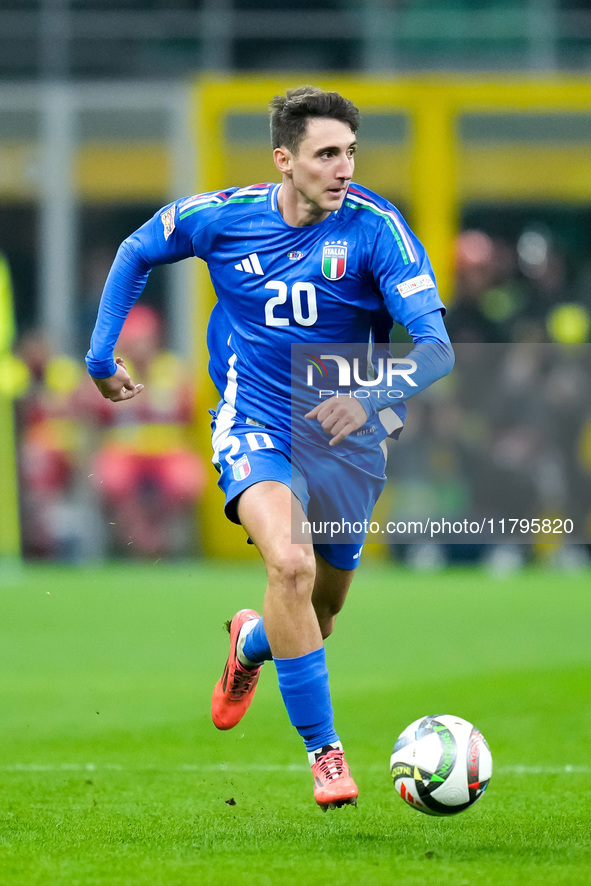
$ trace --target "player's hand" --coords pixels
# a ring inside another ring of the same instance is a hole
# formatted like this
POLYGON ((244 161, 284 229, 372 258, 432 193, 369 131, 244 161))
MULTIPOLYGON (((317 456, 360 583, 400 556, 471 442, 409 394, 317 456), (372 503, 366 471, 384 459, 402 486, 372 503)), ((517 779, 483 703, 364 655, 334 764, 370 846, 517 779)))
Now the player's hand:
POLYGON ((319 404, 315 408, 305 415, 306 418, 312 419, 316 418, 321 424, 324 430, 332 436, 329 445, 333 446, 338 444, 351 433, 364 425, 367 421, 367 414, 364 408, 356 398, 344 398, 334 396, 319 404))
POLYGON ((135 385, 132 380, 129 374, 122 358, 116 358, 117 370, 111 377, 101 379, 93 377, 93 381, 104 398, 116 402, 131 399, 141 392, 145 386, 141 384, 135 385))

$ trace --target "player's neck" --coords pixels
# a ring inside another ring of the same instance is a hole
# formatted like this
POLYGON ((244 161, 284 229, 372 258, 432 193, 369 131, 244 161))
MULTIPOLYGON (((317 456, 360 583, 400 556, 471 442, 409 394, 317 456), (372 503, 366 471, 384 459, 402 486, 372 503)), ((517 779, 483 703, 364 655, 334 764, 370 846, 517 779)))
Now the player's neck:
POLYGON ((277 201, 278 209, 284 220, 289 225, 295 227, 300 227, 312 225, 323 221, 330 215, 329 211, 322 210, 320 207, 305 200, 301 194, 287 182, 284 181, 278 190, 277 201))

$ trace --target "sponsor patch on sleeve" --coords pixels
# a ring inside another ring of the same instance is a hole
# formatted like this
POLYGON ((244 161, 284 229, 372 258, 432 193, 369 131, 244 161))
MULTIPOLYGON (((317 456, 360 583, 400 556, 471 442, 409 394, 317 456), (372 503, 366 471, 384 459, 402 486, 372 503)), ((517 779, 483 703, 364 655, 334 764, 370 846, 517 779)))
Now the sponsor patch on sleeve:
POLYGON ((405 298, 411 295, 411 294, 420 292, 435 286, 434 282, 430 275, 425 274, 403 282, 397 285, 397 288, 401 297, 405 298))
POLYGON ((172 206, 161 214, 161 220, 163 224, 164 230, 164 235, 166 241, 175 229, 175 206, 172 206))

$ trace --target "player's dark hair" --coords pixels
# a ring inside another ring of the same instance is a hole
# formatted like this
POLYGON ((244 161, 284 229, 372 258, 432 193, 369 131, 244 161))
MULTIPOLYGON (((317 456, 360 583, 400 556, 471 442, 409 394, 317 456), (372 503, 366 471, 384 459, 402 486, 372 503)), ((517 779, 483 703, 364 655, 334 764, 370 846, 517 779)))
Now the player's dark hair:
POLYGON ((336 119, 350 126, 354 135, 359 128, 359 111, 353 103, 336 92, 328 92, 312 86, 303 86, 287 91, 285 96, 275 96, 270 103, 270 118, 272 148, 285 147, 297 156, 300 145, 306 134, 308 119, 312 117, 336 119))

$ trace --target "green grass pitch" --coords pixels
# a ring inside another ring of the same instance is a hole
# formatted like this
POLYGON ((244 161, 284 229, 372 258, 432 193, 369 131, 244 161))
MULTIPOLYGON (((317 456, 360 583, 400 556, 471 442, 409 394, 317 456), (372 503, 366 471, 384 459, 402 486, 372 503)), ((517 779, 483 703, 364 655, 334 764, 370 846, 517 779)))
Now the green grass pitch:
POLYGON ((589 884, 591 820, 591 600, 589 574, 565 574, 534 568, 501 579, 469 567, 428 575, 370 561, 363 563, 327 650, 337 725, 360 791, 359 805, 323 814, 313 803, 311 778, 301 740, 290 726, 278 693, 273 665, 266 665, 252 709, 235 730, 220 734, 209 721, 210 694, 228 652, 223 623, 237 608, 261 604, 264 574, 258 564, 115 565, 98 568, 27 566, 15 573, 0 572, 0 885, 5 886, 214 886, 229 883, 257 886, 357 884, 486 884, 589 884), (451 819, 433 819, 408 808, 393 790, 388 769, 392 743, 408 722, 428 713, 454 713, 476 722, 491 746, 495 767, 489 788, 475 807, 451 819))

